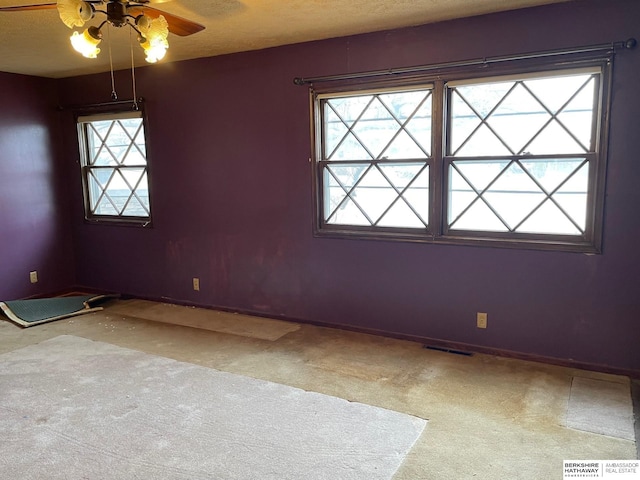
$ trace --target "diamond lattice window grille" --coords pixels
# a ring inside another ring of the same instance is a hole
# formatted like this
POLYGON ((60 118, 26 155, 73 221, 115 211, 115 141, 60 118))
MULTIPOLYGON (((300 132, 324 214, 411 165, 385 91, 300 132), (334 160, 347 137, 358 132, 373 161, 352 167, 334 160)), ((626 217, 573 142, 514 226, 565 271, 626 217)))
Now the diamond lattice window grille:
POLYGON ((515 60, 482 68, 486 77, 479 77, 476 65, 464 65, 416 74, 333 82, 312 88, 313 111, 315 235, 351 238, 375 238, 449 244, 482 245, 599 253, 601 248, 605 191, 606 153, 612 86, 610 54, 583 53, 573 56, 515 60))
POLYGON ((431 89, 415 91, 332 98, 324 100, 323 143, 323 160, 331 161, 344 160, 369 160, 390 158, 405 159, 429 158, 431 145, 431 89))
POLYGON ((430 88, 416 90, 335 97, 323 100, 322 147, 321 174, 324 186, 323 221, 328 224, 409 228, 427 228, 429 204, 429 170, 428 163, 431 156, 432 92, 430 88))
POLYGON ((447 150, 449 154, 448 229, 538 234, 585 235, 589 184, 589 162, 593 160, 596 114, 596 99, 597 73, 581 74, 463 85, 450 87, 451 109, 450 132, 447 150))
POLYGON ((581 74, 567 77, 521 80, 450 87, 451 99, 451 140, 448 146, 449 155, 457 157, 504 155, 577 153, 585 153, 593 150, 592 139, 594 116, 594 94, 597 74, 581 74))
POLYGON ((86 148, 85 159, 85 178, 88 200, 87 210, 89 215, 94 216, 149 218, 150 214, 146 152, 143 119, 135 114, 131 117, 119 114, 112 118, 103 115, 98 119, 79 120, 86 148))
POLYGON ((475 162, 456 161, 451 164, 449 194, 449 227, 457 229, 484 230, 525 233, 552 233, 574 235, 582 235, 585 231, 587 191, 588 183, 588 161, 584 158, 526 161, 517 160, 479 163, 475 162), (531 219, 539 218, 541 210, 547 213, 547 223, 541 217, 537 223, 537 230, 532 230, 534 223, 531 219), (487 182, 486 172, 499 172, 487 182))
POLYGON ((325 221, 330 224, 345 224, 375 226, 389 226, 413 228, 428 228, 429 174, 428 164, 410 164, 392 165, 388 164, 331 165, 324 168, 325 183, 328 187, 325 197, 325 221))

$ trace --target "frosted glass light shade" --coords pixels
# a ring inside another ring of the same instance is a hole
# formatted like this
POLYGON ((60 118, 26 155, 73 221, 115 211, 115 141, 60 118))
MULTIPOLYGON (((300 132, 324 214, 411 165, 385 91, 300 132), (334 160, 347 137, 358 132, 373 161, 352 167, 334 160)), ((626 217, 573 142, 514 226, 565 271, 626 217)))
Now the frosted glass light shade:
POLYGON ((164 57, 169 46, 167 40, 168 32, 168 24, 164 16, 161 15, 151 21, 148 17, 144 16, 136 20, 138 27, 143 35, 141 41, 141 45, 145 52, 146 56, 145 60, 149 63, 155 63, 164 57))
POLYGON ((82 0, 57 0, 57 7, 60 18, 65 25, 70 28, 78 27, 82 27, 86 21, 90 20, 93 16, 94 10, 90 4, 82 0))
POLYGON ((75 30, 70 38, 73 48, 87 58, 96 58, 100 51, 100 50, 97 46, 101 40, 101 32, 95 27, 90 27, 80 34, 75 30))

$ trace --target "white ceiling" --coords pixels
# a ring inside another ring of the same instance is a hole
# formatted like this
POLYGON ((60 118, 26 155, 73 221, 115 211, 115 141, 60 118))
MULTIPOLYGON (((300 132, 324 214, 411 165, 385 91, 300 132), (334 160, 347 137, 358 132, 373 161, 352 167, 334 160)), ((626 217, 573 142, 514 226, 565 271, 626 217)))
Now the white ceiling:
MULTIPOLYGON (((169 0, 164 2, 151 0, 153 7, 197 22, 207 27, 204 31, 185 37, 169 35, 170 48, 163 62, 183 60, 258 49, 313 40, 412 26, 457 18, 560 2, 571 0, 169 0)), ((73 51, 69 42, 71 31, 59 19, 57 9, 36 11, 0 12, 0 71, 56 78, 109 71, 109 49, 104 40, 101 45, 102 51, 97 59, 85 59, 73 51)), ((114 69, 128 68, 131 64, 131 52, 128 28, 119 29, 111 27, 111 47, 114 69)), ((0 6, 25 5, 56 0, 0 0, 0 6)), ((138 47, 133 36, 135 66, 145 65, 143 51, 138 47)))

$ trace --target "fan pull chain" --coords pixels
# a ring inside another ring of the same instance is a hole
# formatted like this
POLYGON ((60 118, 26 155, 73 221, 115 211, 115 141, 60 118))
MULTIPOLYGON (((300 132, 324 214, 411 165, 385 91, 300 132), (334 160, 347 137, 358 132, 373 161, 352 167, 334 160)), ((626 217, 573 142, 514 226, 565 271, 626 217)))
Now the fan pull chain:
POLYGON ((109 54, 110 66, 111 84, 112 88, 111 97, 113 101, 117 100, 117 94, 115 88, 114 74, 113 67, 112 52, 110 39, 111 35, 110 29, 110 25, 111 24, 107 23, 108 44, 109 54))
POLYGON ((132 35, 132 29, 129 29, 130 44, 131 58, 132 83, 133 95, 133 100, 134 110, 138 110, 137 96, 136 91, 136 84, 135 75, 134 58, 133 45, 131 37, 132 35))

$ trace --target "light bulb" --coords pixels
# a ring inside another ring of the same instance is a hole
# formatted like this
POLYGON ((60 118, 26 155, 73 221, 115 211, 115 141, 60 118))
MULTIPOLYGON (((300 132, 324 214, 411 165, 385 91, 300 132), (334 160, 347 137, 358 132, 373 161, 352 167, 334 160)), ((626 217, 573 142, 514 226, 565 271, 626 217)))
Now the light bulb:
POLYGON ((168 48, 168 42, 164 38, 158 37, 153 39, 145 41, 141 45, 145 52, 146 56, 145 60, 149 63, 155 63, 160 60, 164 57, 168 48))
POLYGON ((100 31, 97 27, 92 26, 87 29, 81 34, 76 31, 75 30, 70 38, 73 48, 82 55, 87 58, 96 58, 100 51, 100 49, 96 46, 100 43, 102 35, 100 31))

